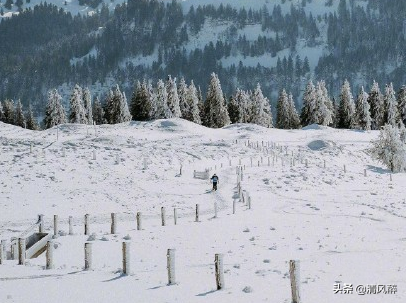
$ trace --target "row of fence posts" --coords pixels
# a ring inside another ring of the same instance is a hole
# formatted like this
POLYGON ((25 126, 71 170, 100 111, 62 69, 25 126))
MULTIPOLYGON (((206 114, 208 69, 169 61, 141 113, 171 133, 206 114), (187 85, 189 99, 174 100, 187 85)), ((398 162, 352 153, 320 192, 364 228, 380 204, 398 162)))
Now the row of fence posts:
MULTIPOLYGON (((248 209, 251 209, 251 198, 248 192, 249 191, 244 191, 242 188, 241 181, 243 181, 244 175, 243 170, 244 172, 243 166, 240 165, 236 167, 237 181, 237 190, 239 199, 245 204, 247 205, 248 209)), ((235 214, 236 210, 236 201, 234 198, 233 203, 233 214, 235 214)))
MULTIPOLYGON (((294 260, 290 260, 289 264, 289 268, 292 296, 292 303, 300 303, 300 291, 299 286, 300 282, 299 267, 299 261, 294 260)), ((215 268, 215 277, 217 290, 221 290, 225 287, 224 272, 224 254, 215 254, 215 258, 214 262, 215 268)), ((175 249, 167 249, 167 265, 168 285, 172 285, 176 284, 175 261, 175 249)), ((130 257, 130 242, 122 242, 122 272, 125 276, 131 274, 130 257)), ((88 271, 93 269, 92 257, 93 253, 92 243, 87 242, 84 246, 84 264, 85 262, 84 270, 88 271)), ((52 241, 48 241, 46 247, 46 264, 45 269, 49 270, 54 269, 54 246, 52 241)), ((21 238, 19 240, 19 265, 25 265, 25 239, 21 238)), ((2 264, 4 249, 4 241, 1 241, 0 252, 0 264, 2 264)))

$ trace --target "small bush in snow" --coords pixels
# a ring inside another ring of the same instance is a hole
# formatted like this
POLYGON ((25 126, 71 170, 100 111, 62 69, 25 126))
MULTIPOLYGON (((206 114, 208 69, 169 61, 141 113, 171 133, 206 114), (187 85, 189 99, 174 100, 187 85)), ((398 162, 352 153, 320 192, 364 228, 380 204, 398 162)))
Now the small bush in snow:
POLYGON ((253 291, 252 287, 248 286, 246 286, 242 291, 245 293, 252 293, 253 291))

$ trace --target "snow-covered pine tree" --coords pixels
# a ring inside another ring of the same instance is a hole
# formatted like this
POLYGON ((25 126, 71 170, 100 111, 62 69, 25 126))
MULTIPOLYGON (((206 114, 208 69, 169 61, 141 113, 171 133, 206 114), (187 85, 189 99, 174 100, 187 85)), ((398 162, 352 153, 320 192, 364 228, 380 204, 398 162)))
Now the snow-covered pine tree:
POLYGON ((149 112, 148 114, 151 120, 155 118, 157 110, 157 96, 156 92, 155 92, 151 82, 149 81, 147 85, 148 92, 149 98, 149 106, 150 104, 149 112))
POLYGON ((15 113, 15 125, 19 126, 23 128, 26 128, 26 121, 23 110, 21 101, 19 100, 18 99, 15 113))
POLYGON ((119 85, 117 84, 114 89, 113 92, 113 110, 110 116, 114 124, 122 123, 126 122, 131 121, 132 117, 129 111, 127 100, 124 92, 120 92, 119 85))
POLYGON ((368 103, 370 104, 371 120, 371 129, 376 130, 380 129, 384 124, 385 109, 384 104, 384 100, 383 96, 380 91, 380 89, 378 83, 374 81, 368 98, 368 103))
POLYGON ((370 110, 370 106, 368 102, 368 94, 364 91, 364 87, 362 86, 359 94, 357 98, 356 109, 356 117, 358 126, 363 130, 371 130, 371 121, 370 110))
POLYGON ((220 82, 216 74, 212 72, 211 76, 210 83, 208 88, 207 97, 205 104, 204 112, 205 116, 204 118, 203 125, 213 128, 221 128, 231 123, 225 103, 224 96, 222 91, 220 82))
POLYGON ((83 89, 83 101, 85 116, 86 123, 90 125, 93 125, 93 116, 92 109, 93 111, 92 104, 92 98, 90 90, 86 87, 87 88, 83 89))
POLYGON ((191 83, 187 89, 186 94, 186 101, 188 105, 188 111, 186 115, 186 119, 195 123, 199 124, 203 123, 201 121, 200 115, 199 104, 198 92, 194 84, 193 80, 192 79, 191 83))
POLYGON ((69 122, 72 123, 85 124, 87 123, 86 118, 86 116, 83 103, 83 99, 82 88, 77 84, 76 84, 71 95, 70 100, 70 109, 69 122))
POLYGON ((271 128, 273 127, 273 122, 270 103, 268 99, 264 97, 259 83, 258 82, 257 86, 252 95, 252 102, 254 106, 254 110, 252 122, 256 124, 264 127, 271 128))
POLYGON ((150 117, 151 109, 150 95, 147 82, 144 80, 141 84, 138 80, 136 86, 131 99, 131 113, 133 120, 138 121, 146 121, 151 120, 151 115, 150 117))
POLYGON ((114 124, 113 120, 112 119, 112 114, 114 109, 113 100, 113 91, 110 89, 107 93, 103 108, 104 113, 105 123, 110 124, 114 124))
POLYGON ((405 126, 406 126, 406 85, 403 85, 399 91, 398 94, 397 98, 398 102, 398 109, 401 121, 402 121, 405 126))
POLYGON ((14 124, 15 122, 15 112, 14 103, 12 100, 6 99, 3 104, 4 122, 10 124, 14 124))
POLYGON ((93 120, 97 126, 98 125, 105 124, 106 122, 104 116, 104 111, 99 99, 99 97, 95 97, 92 108, 93 120))
POLYGON ((295 105, 292 94, 289 94, 288 99, 289 108, 290 122, 291 120, 290 128, 292 129, 296 129, 300 128, 300 119, 296 108, 295 105))
POLYGON ((0 121, 3 122, 4 122, 5 117, 4 116, 4 112, 2 102, 0 102, 0 121))
POLYGON ((178 88, 179 105, 181 113, 181 118, 189 120, 187 118, 190 112, 190 106, 188 102, 187 101, 188 87, 183 77, 182 77, 179 83, 178 88))
POLYGON ((238 88, 235 94, 235 95, 230 98, 230 102, 228 104, 228 111, 231 123, 245 123, 245 118, 246 103, 249 97, 245 93, 245 92, 238 88))
POLYGON ((345 80, 341 88, 340 98, 339 113, 339 119, 337 127, 340 128, 351 129, 355 128, 355 105, 349 82, 345 80))
POLYGON ((325 81, 321 80, 323 81, 318 82, 318 90, 320 90, 319 94, 320 93, 322 97, 323 103, 322 108, 318 107, 319 117, 320 121, 318 122, 322 125, 326 126, 333 125, 334 119, 335 119, 334 114, 334 105, 328 94, 328 91, 326 87, 325 81))
POLYGON ((164 83, 162 80, 158 80, 156 92, 156 110, 155 119, 169 119, 173 117, 172 113, 168 106, 168 96, 166 88, 164 83))
POLYGON ((197 88, 198 103, 198 104, 200 119, 202 121, 202 125, 203 123, 205 114, 204 111, 205 109, 204 102, 201 89, 199 85, 197 88))
POLYGON ((406 144, 402 141, 400 132, 398 128, 388 124, 387 124, 381 129, 379 137, 377 140, 372 142, 373 146, 370 151, 373 157, 384 164, 393 172, 404 172, 406 169, 406 144))
POLYGON ((306 87, 303 97, 303 105, 300 118, 302 126, 306 126, 311 124, 316 123, 313 118, 315 116, 316 110, 316 89, 312 81, 309 81, 306 87))
POLYGON ((279 94, 279 95, 277 103, 277 116, 276 127, 280 129, 290 129, 291 124, 291 120, 289 107, 289 103, 288 96, 284 88, 279 94))
POLYGON ((40 128, 37 121, 34 117, 34 116, 31 104, 29 104, 29 106, 26 117, 26 128, 32 130, 39 130, 40 128))
POLYGON ((172 114, 172 118, 177 118, 181 117, 181 112, 179 102, 179 98, 177 90, 176 82, 176 78, 172 78, 169 74, 168 79, 166 84, 167 96, 168 94, 167 100, 168 106, 172 114))
POLYGON ((54 89, 48 92, 48 99, 44 120, 44 125, 46 129, 50 128, 57 125, 66 123, 67 121, 65 111, 62 104, 62 98, 56 89, 54 89))
POLYGON ((398 125, 399 119, 398 106, 393 87, 392 83, 388 84, 390 85, 386 85, 384 100, 385 108, 386 108, 385 113, 385 123, 394 126, 394 127, 398 125))

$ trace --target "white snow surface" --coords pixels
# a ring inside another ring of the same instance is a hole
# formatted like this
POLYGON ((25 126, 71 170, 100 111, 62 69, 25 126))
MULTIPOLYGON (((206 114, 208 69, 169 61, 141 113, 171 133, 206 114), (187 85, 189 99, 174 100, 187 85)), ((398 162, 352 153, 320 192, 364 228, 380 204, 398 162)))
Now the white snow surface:
POLYGON ((340 130, 314 125, 302 130, 286 130, 268 129, 254 125, 238 124, 219 129, 210 129, 179 119, 150 121, 91 127, 84 125, 68 124, 43 131, 31 131, 0 123, 1 176, 0 225, 0 239, 6 240, 8 251, 11 237, 18 237, 36 221, 38 213, 44 214, 46 230, 52 231, 53 214, 59 215, 59 236, 54 241, 54 270, 45 270, 45 253, 35 259, 26 260, 26 266, 17 265, 17 260, 7 260, 0 267, 0 302, 99 302, 291 302, 289 274, 289 260, 300 260, 300 282, 302 302, 387 302, 404 302, 406 285, 404 260, 406 256, 404 226, 406 218, 405 174, 394 174, 390 180, 390 172, 370 158, 366 151, 379 134, 375 131, 340 130), (90 230, 93 235, 93 271, 84 271, 84 245, 89 237, 84 235, 83 216, 90 213, 90 230), (398 290, 396 294, 356 295, 354 287, 359 284, 395 284, 398 290), (241 185, 252 196, 252 210, 239 200, 236 190, 236 167, 240 160, 245 168, 241 185), (224 254, 225 289, 217 291, 214 274, 214 256, 217 252, 224 254), (169 248, 176 249, 176 285, 167 286, 166 253, 169 248), (209 180, 193 179, 193 170, 200 171, 209 168, 219 176, 219 190, 211 193, 209 180), (122 275, 122 241, 130 241, 131 275, 122 275), (353 283, 355 294, 333 294, 334 283, 353 283), (110 215, 113 211, 118 214, 118 234, 110 235, 110 215), (135 212, 143 212, 143 231, 136 231, 135 212), (167 226, 161 226, 160 207, 166 207, 167 226), (74 219, 74 235, 67 235, 69 215, 74 219), (195 222, 194 212, 197 202, 201 209, 200 222, 195 222), (173 207, 178 209, 178 225, 173 225, 173 207), (214 201, 219 205, 218 218, 214 218, 214 201), (236 200, 236 214, 232 213, 232 200, 236 200), (147 159, 148 167, 144 169, 143 159, 147 159), (296 162, 291 165, 292 151, 296 162), (268 148, 269 142, 278 146, 268 148))

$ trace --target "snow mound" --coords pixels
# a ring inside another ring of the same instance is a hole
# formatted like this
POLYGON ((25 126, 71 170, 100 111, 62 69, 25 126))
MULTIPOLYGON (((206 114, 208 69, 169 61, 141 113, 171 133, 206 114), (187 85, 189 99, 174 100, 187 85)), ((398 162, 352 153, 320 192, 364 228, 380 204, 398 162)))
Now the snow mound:
POLYGON ((316 124, 312 124, 310 125, 309 125, 305 127, 302 128, 302 130, 322 130, 327 128, 327 127, 316 124))
POLYGON ((329 147, 330 145, 329 143, 323 140, 314 140, 307 144, 307 145, 312 151, 316 151, 323 150, 329 147))

